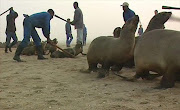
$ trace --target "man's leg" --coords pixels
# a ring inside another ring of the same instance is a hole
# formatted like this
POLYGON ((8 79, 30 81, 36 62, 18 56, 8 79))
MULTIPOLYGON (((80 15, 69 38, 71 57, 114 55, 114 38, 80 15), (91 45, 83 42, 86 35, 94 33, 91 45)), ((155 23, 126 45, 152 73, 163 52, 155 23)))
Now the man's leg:
POLYGON ((86 45, 86 41, 87 35, 82 36, 84 37, 83 43, 84 47, 86 45))
POLYGON ((6 40, 5 53, 8 53, 8 50, 7 50, 9 46, 11 38, 11 35, 8 31, 6 34, 6 40))
POLYGON ((15 31, 13 34, 12 32, 12 37, 13 41, 9 46, 9 51, 12 52, 11 47, 15 45, 17 42, 17 37, 15 31))
POLYGON ((71 33, 70 36, 69 45, 70 45, 73 39, 73 37, 71 33))
POLYGON ((83 42, 83 28, 81 29, 77 29, 77 44, 82 44, 83 42))
POLYGON ((32 29, 31 34, 32 37, 34 42, 35 42, 37 52, 38 58, 36 59, 41 60, 48 59, 44 57, 43 54, 43 49, 41 44, 41 40, 36 30, 34 29, 36 28, 32 29))
POLYGON ((66 33, 66 38, 67 36, 66 41, 66 46, 69 47, 69 35, 70 34, 66 33))
POLYGON ((15 60, 19 62, 22 62, 21 58, 20 60, 20 55, 25 47, 27 46, 30 41, 31 30, 32 28, 30 22, 29 23, 25 17, 24 24, 24 37, 22 41, 19 45, 16 50, 15 55, 13 58, 15 60))

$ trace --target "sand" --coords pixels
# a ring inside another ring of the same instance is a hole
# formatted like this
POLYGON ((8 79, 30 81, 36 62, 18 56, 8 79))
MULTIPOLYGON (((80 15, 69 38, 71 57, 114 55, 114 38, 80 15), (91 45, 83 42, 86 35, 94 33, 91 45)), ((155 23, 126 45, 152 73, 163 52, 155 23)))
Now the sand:
MULTIPOLYGON (((18 63, 18 62, 12 60, 15 50, 14 48, 12 53, 4 53, 4 49, 0 48, 0 110, 180 110, 180 83, 178 82, 176 83, 174 88, 164 89, 165 90, 153 89, 158 86, 161 78, 158 78, 152 81, 143 80, 141 79, 135 82, 129 82, 123 80, 119 77, 110 72, 110 75, 104 78, 100 79, 97 78, 97 72, 92 72, 89 74, 80 72, 80 70, 84 70, 88 68, 86 56, 79 55, 75 58, 64 58, 52 59, 49 55, 45 55, 49 60, 37 60, 37 56, 21 56, 21 58, 27 62, 18 63)), ((135 74, 135 69, 123 68, 119 74, 130 77, 135 74)), ((88 45, 84 47, 84 52, 87 53, 88 45)))

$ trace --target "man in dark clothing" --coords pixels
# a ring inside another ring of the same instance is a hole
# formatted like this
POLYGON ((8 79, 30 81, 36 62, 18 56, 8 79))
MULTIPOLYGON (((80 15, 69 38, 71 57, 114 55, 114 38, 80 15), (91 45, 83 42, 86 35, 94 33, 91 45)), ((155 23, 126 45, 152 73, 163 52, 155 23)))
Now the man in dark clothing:
POLYGON ((133 10, 129 9, 129 4, 126 2, 125 2, 120 6, 122 6, 124 11, 123 14, 123 18, 125 22, 129 19, 133 17, 135 14, 135 12, 133 10))
POLYGON ((37 28, 42 28, 43 34, 47 39, 47 42, 50 42, 50 21, 53 17, 54 15, 54 11, 51 9, 50 8, 47 12, 43 12, 34 14, 30 16, 27 16, 26 14, 24 21, 23 20, 24 33, 24 37, 22 41, 18 47, 15 53, 15 55, 13 59, 19 62, 23 61, 20 59, 20 55, 24 48, 28 45, 30 41, 30 37, 32 37, 33 41, 35 42, 38 58, 40 60, 48 59, 43 57, 43 51, 41 43, 41 40, 36 30, 34 29, 37 28))
POLYGON ((18 13, 13 10, 13 7, 12 7, 8 10, 10 10, 10 12, 6 17, 7 24, 6 29, 6 33, 5 31, 6 35, 6 40, 5 53, 8 53, 8 49, 9 47, 9 51, 12 52, 11 47, 16 44, 18 39, 17 38, 16 33, 16 29, 15 20, 18 16, 18 13), (10 42, 12 37, 13 41, 11 44, 10 42))
POLYGON ((70 19, 67 19, 67 23, 65 24, 66 34, 67 39, 66 40, 66 46, 69 47, 70 47, 70 44, 73 39, 71 28, 70 21, 70 19))

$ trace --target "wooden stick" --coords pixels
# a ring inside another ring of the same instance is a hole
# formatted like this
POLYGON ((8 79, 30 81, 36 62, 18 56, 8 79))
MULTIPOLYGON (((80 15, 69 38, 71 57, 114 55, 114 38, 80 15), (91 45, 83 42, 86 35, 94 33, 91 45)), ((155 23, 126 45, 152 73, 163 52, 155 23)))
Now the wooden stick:
POLYGON ((56 45, 51 43, 50 41, 49 44, 55 47, 56 47, 61 50, 65 53, 69 55, 73 58, 75 58, 75 56, 68 52, 56 45))
POLYGON ((166 6, 162 6, 162 9, 175 9, 180 10, 180 8, 176 7, 166 6))
POLYGON ((68 21, 62 18, 57 15, 53 15, 56 17, 66 22, 68 21))
POLYGON ((4 12, 0 14, 0 16, 4 14, 10 10, 9 8, 8 10, 7 10, 4 12))

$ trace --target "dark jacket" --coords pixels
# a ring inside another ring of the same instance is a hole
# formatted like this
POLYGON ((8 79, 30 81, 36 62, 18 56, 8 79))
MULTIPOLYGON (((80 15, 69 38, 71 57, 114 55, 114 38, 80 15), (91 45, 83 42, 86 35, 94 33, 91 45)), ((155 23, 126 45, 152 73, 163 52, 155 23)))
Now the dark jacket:
POLYGON ((9 13, 6 17, 7 24, 6 29, 6 33, 11 32, 15 32, 16 30, 15 19, 18 17, 18 13, 14 11, 11 11, 10 14, 9 13))

